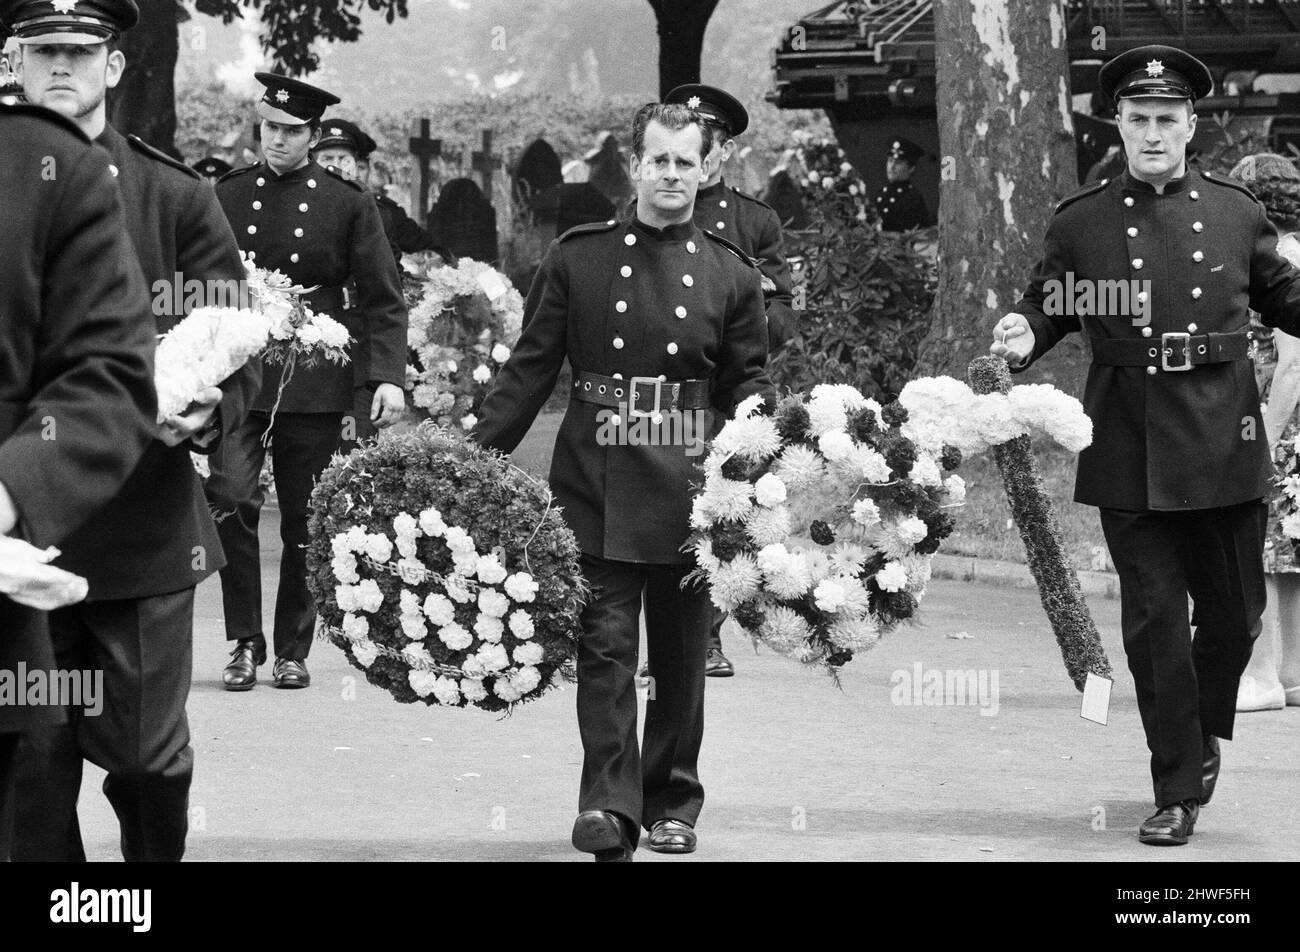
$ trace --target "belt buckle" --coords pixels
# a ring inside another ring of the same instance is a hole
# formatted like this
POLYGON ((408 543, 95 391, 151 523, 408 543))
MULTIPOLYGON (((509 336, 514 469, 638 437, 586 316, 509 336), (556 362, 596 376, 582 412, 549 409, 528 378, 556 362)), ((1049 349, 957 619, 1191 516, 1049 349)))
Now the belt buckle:
POLYGON ((1187 332, 1170 332, 1161 334, 1161 366, 1164 371, 1173 372, 1184 372, 1192 369, 1190 346, 1190 340, 1191 334, 1187 332), (1169 357, 1175 352, 1170 345, 1172 339, 1182 339, 1182 352, 1183 361, 1180 365, 1170 366, 1169 357))
POLYGON ((663 381, 656 377, 645 377, 633 376, 630 380, 628 403, 628 417, 652 417, 661 413, 661 402, 663 381), (655 389, 653 409, 646 411, 638 410, 636 405, 637 387, 642 384, 653 385, 655 389))

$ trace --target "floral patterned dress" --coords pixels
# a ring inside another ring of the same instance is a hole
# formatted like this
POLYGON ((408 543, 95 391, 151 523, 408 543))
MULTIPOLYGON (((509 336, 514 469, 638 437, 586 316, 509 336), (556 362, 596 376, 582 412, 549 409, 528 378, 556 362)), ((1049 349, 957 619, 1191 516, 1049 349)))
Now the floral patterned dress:
MULTIPOLYGON (((1280 488, 1275 488, 1269 499, 1269 520, 1263 555, 1265 573, 1300 572, 1300 561, 1297 557, 1293 541, 1284 536, 1280 530, 1281 516, 1279 505, 1282 495, 1280 488)), ((1278 361, 1276 345, 1273 340, 1273 330, 1260 324, 1256 315, 1252 314, 1252 327, 1256 338, 1255 363, 1256 375, 1262 402, 1266 403, 1270 399, 1272 380, 1278 361)), ((1300 431, 1300 405, 1293 412, 1285 427, 1274 456, 1275 465, 1282 465, 1285 449, 1300 431)), ((1292 233, 1280 237, 1277 249, 1295 266, 1300 267, 1300 243, 1292 233)))

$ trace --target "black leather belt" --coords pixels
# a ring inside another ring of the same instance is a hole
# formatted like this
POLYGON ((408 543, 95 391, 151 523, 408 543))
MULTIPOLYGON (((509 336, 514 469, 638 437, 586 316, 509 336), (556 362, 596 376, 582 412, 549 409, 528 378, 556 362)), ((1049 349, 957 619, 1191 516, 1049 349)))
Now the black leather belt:
POLYGON ((1122 339, 1090 337, 1093 363, 1114 366, 1141 366, 1171 372, 1187 371, 1198 365, 1236 361, 1248 358, 1251 336, 1250 332, 1196 334, 1179 332, 1162 334, 1159 338, 1122 339))
POLYGON ((300 297, 313 311, 318 313, 341 309, 348 309, 357 305, 355 292, 349 293, 349 287, 322 287, 310 292, 305 293, 300 297))
POLYGON ((575 399, 598 405, 617 408, 628 406, 630 415, 651 415, 657 412, 702 409, 710 406, 710 381, 701 379, 674 381, 661 380, 655 377, 616 378, 582 371, 575 374, 571 394, 575 399))

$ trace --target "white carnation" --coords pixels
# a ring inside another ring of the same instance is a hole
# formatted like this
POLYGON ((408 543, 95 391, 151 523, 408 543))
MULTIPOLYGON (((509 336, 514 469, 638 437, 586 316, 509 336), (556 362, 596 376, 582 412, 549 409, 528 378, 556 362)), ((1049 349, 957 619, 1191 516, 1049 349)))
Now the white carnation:
POLYGON ((950 504, 957 505, 964 503, 967 489, 965 481, 960 475, 952 474, 944 481, 945 501, 950 504))
POLYGON ((922 519, 912 516, 900 521, 895 528, 897 535, 903 542, 914 545, 924 540, 928 532, 928 528, 922 519))
POLYGON ((466 677, 460 681, 460 689, 466 700, 472 703, 483 700, 487 697, 487 692, 481 679, 466 677))
POLYGON ((544 650, 540 644, 530 641, 515 648, 512 653, 514 663, 518 665, 537 665, 543 660, 544 650))
POLYGON ((490 643, 482 645, 474 656, 486 672, 498 672, 509 666, 509 660, 506 649, 500 643, 490 643))
POLYGON ((511 613, 508 622, 511 633, 517 638, 524 640, 532 638, 534 634, 534 625, 531 616, 525 611, 521 609, 511 613))
POLYGON ((421 512, 419 516, 419 528, 426 536, 441 536, 447 528, 438 510, 431 508, 421 512))
POLYGON ((341 627, 344 635, 349 639, 354 641, 366 638, 369 633, 369 624, 366 619, 351 613, 346 613, 343 618, 341 627))
POLYGON ((423 582, 428 572, 419 560, 407 557, 399 558, 396 566, 399 576, 403 582, 409 585, 416 585, 423 582))
POLYGON ((374 614, 380 609, 383 603, 383 593, 379 588, 376 581, 372 579, 364 579, 355 589, 358 610, 374 614))
POLYGON ((490 355, 493 361, 499 364, 503 364, 509 359, 511 351, 508 347, 501 343, 497 343, 493 347, 490 355))
POLYGON ((483 642, 496 643, 502 640, 505 626, 503 620, 499 617, 492 616, 484 613, 479 613, 474 624, 474 631, 483 642))
POLYGON ((488 585, 497 585, 506 579, 507 573, 495 553, 477 556, 476 575, 481 582, 488 585))
POLYGON ((424 698, 434 693, 439 677, 435 672, 421 669, 413 669, 407 672, 407 679, 411 688, 419 697, 424 698))
POLYGON ((426 668, 431 667, 436 663, 422 643, 413 642, 402 649, 402 655, 411 667, 419 667, 426 668))
POLYGON ((824 433, 818 438, 818 448, 828 461, 835 462, 848 459, 854 451, 854 444, 852 438, 845 432, 836 430, 824 433))
POLYGON ((844 588, 837 579, 826 579, 818 584, 813 593, 814 602, 818 609, 828 613, 832 613, 840 609, 844 603, 846 595, 844 588))
POLYGON ((504 587, 507 594, 514 601, 520 603, 528 603, 534 601, 540 585, 534 580, 532 575, 526 572, 518 572, 509 576, 505 581, 504 587))
POLYGON ((370 534, 366 536, 365 553, 370 559, 383 564, 391 557, 393 549, 393 541, 383 534, 370 534))
POLYGON ((334 577, 341 583, 354 584, 359 581, 356 557, 349 552, 333 556, 331 566, 334 577))
POLYGON ((509 601, 503 593, 493 589, 484 589, 479 592, 477 603, 480 611, 492 617, 500 619, 506 615, 510 608, 509 601))
POLYGON ((475 369, 472 374, 474 381, 481 384, 485 384, 490 380, 492 375, 489 367, 485 364, 479 364, 475 369))
POLYGON ((439 593, 430 593, 424 601, 422 610, 430 622, 436 626, 442 626, 450 624, 455 620, 454 605, 446 596, 439 593))
POLYGON ((755 486, 755 496, 759 505, 770 508, 784 502, 787 497, 787 488, 784 482, 779 477, 772 473, 768 473, 759 478, 755 486))
POLYGON ((844 430, 847 424, 847 413, 842 402, 831 395, 820 399, 816 398, 809 401, 807 408, 810 420, 809 429, 813 436, 819 437, 828 432, 839 430, 844 430))
POLYGON ((373 641, 363 640, 351 643, 351 648, 354 658, 365 668, 369 668, 379 656, 379 648, 373 641))
POLYGON ((405 512, 401 512, 393 518, 392 523, 396 536, 400 539, 404 537, 415 537, 420 531, 416 518, 409 513, 405 512))
POLYGON ((453 678, 443 676, 438 678, 434 685, 433 692, 437 700, 442 704, 452 706, 458 705, 461 699, 461 693, 457 681, 453 678))
POLYGON ((442 626, 437 632, 439 640, 450 649, 454 651, 459 651, 469 647, 473 641, 473 636, 462 626, 453 622, 442 626))
POLYGON ((878 587, 883 591, 892 592, 902 591, 907 585, 907 573, 903 565, 895 561, 886 564, 875 576, 878 587))
POLYGON ((478 418, 473 414, 466 414, 460 421, 460 426, 467 431, 472 430, 478 421, 478 418))
POLYGON ((908 477, 920 486, 935 487, 941 485, 942 476, 938 465, 929 453, 920 453, 915 461, 908 477))

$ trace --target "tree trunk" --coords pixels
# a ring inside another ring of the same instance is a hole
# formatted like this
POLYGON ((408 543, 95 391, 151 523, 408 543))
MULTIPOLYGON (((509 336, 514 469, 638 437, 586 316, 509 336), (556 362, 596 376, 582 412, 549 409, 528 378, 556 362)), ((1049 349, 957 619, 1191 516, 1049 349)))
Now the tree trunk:
POLYGON ((659 96, 661 100, 675 87, 683 84, 700 82, 702 50, 706 28, 719 0, 649 0, 656 16, 659 45, 659 96))
POLYGON ((176 128, 174 75, 178 52, 179 6, 176 0, 139 0, 140 18, 137 26, 123 34, 120 47, 126 59, 126 68, 121 82, 109 96, 109 122, 122 134, 135 134, 153 146, 178 157, 174 143, 176 128))
MULTIPOLYGON (((1057 201, 1077 188, 1076 153, 1071 112, 1068 57, 1062 0, 1051 0, 1047 17, 1040 5, 1001 0, 948 0, 935 4, 936 56, 938 67, 938 108, 941 156, 940 274, 930 333, 922 347, 916 374, 947 374, 964 381, 969 360, 987 352, 994 323, 1016 307, 1032 267, 1041 255, 1043 237, 1057 201)), ((1070 335, 1028 373, 1033 381, 1050 383, 1076 396, 1080 394, 1087 364, 1079 335, 1070 335)))

